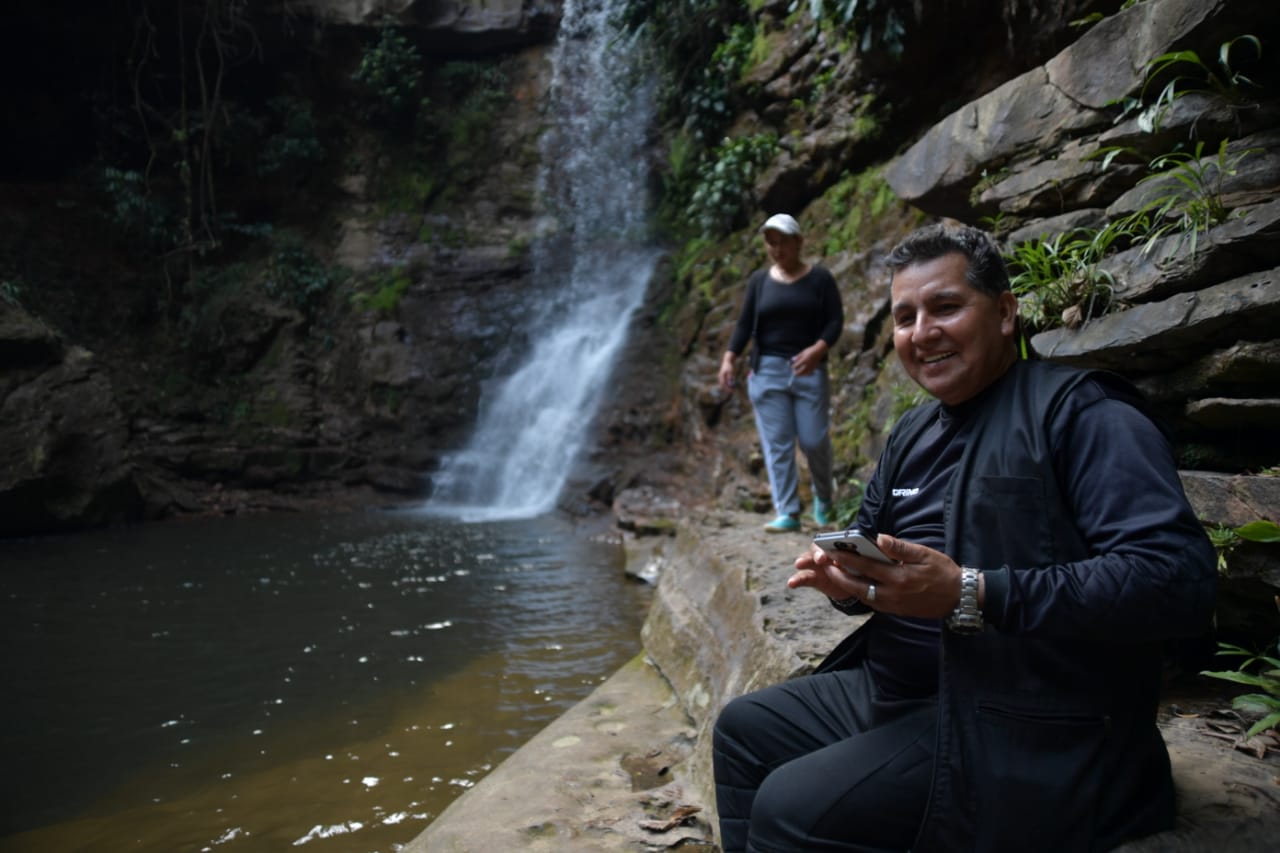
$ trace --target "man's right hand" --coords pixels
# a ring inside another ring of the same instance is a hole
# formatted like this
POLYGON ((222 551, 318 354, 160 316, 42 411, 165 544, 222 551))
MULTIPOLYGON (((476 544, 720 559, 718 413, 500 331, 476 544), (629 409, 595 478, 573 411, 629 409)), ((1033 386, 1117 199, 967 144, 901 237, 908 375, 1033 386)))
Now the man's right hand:
POLYGON ((834 600, 844 600, 854 597, 861 597, 865 592, 867 578, 855 576, 848 570, 841 567, 830 554, 815 545, 812 550, 800 555, 794 562, 796 572, 787 582, 788 588, 811 587, 834 600))

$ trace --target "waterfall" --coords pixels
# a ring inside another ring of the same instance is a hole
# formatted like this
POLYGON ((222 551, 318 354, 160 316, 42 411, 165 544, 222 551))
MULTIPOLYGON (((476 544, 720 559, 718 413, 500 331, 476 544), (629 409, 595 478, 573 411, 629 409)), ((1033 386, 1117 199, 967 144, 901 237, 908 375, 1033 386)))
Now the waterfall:
POLYGON ((549 126, 542 138, 538 187, 552 223, 532 249, 532 293, 543 294, 525 319, 531 342, 529 352, 517 355, 515 371, 490 383, 482 394, 476 429, 466 447, 442 460, 428 510, 471 520, 533 517, 552 510, 586 439, 635 309, 641 304, 660 253, 648 240, 649 192, 644 147, 652 121, 654 80, 639 68, 639 52, 614 23, 624 0, 565 0, 560 30, 551 58, 549 126))

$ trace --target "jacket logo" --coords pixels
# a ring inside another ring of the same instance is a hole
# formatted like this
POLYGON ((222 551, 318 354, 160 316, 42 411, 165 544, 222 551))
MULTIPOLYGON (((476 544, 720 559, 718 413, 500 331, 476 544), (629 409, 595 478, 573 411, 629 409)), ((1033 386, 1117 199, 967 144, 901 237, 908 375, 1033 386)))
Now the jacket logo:
POLYGON ((903 497, 914 496, 919 493, 920 489, 918 488, 896 488, 892 489, 892 495, 895 497, 903 497))

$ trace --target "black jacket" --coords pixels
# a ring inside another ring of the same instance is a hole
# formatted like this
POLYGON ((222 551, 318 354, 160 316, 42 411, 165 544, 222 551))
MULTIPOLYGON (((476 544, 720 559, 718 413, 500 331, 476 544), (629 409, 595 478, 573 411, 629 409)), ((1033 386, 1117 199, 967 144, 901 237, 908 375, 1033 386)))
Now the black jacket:
MULTIPOLYGON (((959 563, 984 570, 986 631, 974 637, 943 631, 940 657, 938 742, 929 808, 913 851, 1104 851, 1132 838, 1172 827, 1175 812, 1168 755, 1156 725, 1162 639, 1204 632, 1213 607, 1216 579, 1215 554, 1186 500, 1167 443, 1146 418, 1119 423, 1126 449, 1114 459, 1103 444, 1093 458, 1055 458, 1054 449, 1075 413, 1102 400, 1136 400, 1136 393, 1118 377, 1039 362, 1020 362, 974 401, 970 437, 944 502, 946 552, 959 563)), ((892 433, 858 519, 873 526, 891 499, 894 473, 939 408, 935 402, 905 414, 892 433)), ((822 665, 825 670, 847 665, 859 656, 856 633, 822 665)))

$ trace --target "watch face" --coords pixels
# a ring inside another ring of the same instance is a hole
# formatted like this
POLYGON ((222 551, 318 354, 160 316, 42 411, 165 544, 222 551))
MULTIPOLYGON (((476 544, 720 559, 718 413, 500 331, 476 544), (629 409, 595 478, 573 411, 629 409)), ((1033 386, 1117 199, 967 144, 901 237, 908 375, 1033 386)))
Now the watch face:
POLYGON ((946 621, 948 628, 955 633, 962 634, 974 634, 981 633, 984 629, 984 624, 980 617, 977 618, 967 615, 958 618, 954 615, 946 621))

